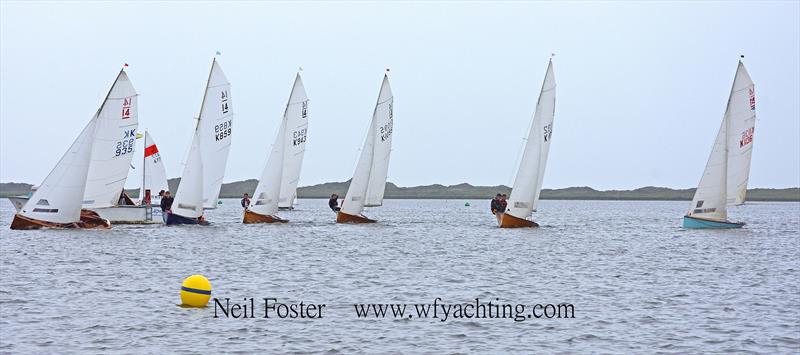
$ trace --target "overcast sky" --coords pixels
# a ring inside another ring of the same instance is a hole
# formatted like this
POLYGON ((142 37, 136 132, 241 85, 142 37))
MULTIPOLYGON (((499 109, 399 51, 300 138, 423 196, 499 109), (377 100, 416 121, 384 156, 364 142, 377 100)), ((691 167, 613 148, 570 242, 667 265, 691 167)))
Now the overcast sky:
POLYGON ((0 9, 0 181, 40 183, 97 109, 122 63, 129 63, 128 73, 140 96, 140 130, 148 129, 161 150, 169 178, 180 175, 214 52, 222 51, 219 60, 232 85, 235 108, 233 140, 225 182, 257 177, 262 169, 298 67, 304 67, 303 77, 310 101, 310 128, 300 185, 347 180, 352 175, 377 96, 384 69, 388 67, 395 100, 395 128, 389 180, 403 186, 438 183, 511 184, 550 54, 555 53, 554 63, 557 91, 553 138, 544 187, 591 186, 600 189, 626 189, 649 185, 685 188, 697 185, 723 114, 739 55, 745 54, 744 62, 756 85, 757 119, 750 187, 800 186, 800 2, 778 2, 546 3, 446 2, 426 3, 374 2, 331 3, 309 2, 144 2, 138 3, 86 2, 2 2, 0 9))

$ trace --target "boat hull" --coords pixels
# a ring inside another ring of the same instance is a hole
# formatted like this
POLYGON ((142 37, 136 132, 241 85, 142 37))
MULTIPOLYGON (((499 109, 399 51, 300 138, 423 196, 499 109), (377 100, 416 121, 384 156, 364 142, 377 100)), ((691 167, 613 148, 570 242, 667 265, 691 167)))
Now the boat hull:
POLYGON ((742 228, 746 223, 741 223, 726 221, 715 221, 706 219, 702 219, 688 216, 684 216, 683 223, 683 227, 687 229, 721 229, 738 228, 742 228))
POLYGON ((269 223, 287 223, 288 220, 278 218, 274 216, 264 215, 253 212, 249 210, 245 210, 242 223, 246 224, 269 223))
POLYGON ((376 220, 369 219, 363 216, 359 216, 347 214, 340 211, 337 213, 337 217, 336 222, 339 223, 376 223, 376 220))
POLYGON ((16 213, 10 227, 13 230, 57 229, 91 229, 98 228, 107 229, 111 227, 111 225, 109 221, 99 216, 96 212, 88 210, 81 210, 80 219, 78 222, 66 223, 58 223, 39 220, 26 217, 16 213))
POLYGON ((206 221, 202 221, 198 219, 185 217, 172 213, 168 213, 167 216, 166 225, 209 225, 210 223, 206 221))
POLYGON ((112 207, 94 209, 100 216, 108 220, 113 224, 157 224, 164 223, 159 213, 161 213, 160 209, 149 206, 116 206, 112 207))
POLYGON ((500 220, 500 225, 499 223, 500 228, 523 228, 540 227, 537 223, 529 220, 516 217, 511 215, 507 213, 502 213, 500 220))

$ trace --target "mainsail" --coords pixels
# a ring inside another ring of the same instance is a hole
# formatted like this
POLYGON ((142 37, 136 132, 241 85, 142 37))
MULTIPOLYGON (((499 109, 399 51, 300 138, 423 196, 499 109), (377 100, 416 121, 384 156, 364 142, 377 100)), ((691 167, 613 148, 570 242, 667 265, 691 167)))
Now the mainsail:
POLYGON ((93 137, 92 149, 83 199, 83 208, 92 209, 116 206, 125 184, 134 152, 138 122, 138 115, 137 94, 128 77, 124 71, 120 71, 106 99, 95 116, 96 125, 93 137))
POLYGON ((739 61, 725 113, 705 169, 693 199, 692 204, 687 216, 715 221, 727 221, 727 205, 744 204, 749 174, 752 151, 755 120, 755 98, 754 85, 742 62, 739 61))
POLYGON ((233 107, 230 84, 215 58, 211 68, 200 114, 199 139, 199 145, 203 169, 203 204, 205 208, 215 208, 219 197, 220 192, 230 148, 231 140, 233 112, 233 107))
POLYGON ((144 137, 144 147, 142 170, 143 177, 139 197, 145 196, 145 190, 150 190, 152 196, 156 198, 159 191, 163 190, 168 192, 169 188, 164 165, 159 151, 155 143, 147 130, 144 137))
POLYGON ((356 216, 360 215, 365 206, 382 206, 390 156, 393 128, 393 97, 389 83, 388 75, 384 75, 383 81, 363 148, 341 210, 345 214, 356 216))
POLYGON ((509 200, 508 208, 505 213, 521 219, 528 219, 536 209, 540 194, 552 136, 555 106, 555 95, 556 85, 553 70, 552 59, 548 65, 525 147, 509 200))
POLYGON ((280 202, 287 202, 289 207, 296 196, 296 190, 303 158, 308 125, 307 110, 308 101, 299 73, 295 80, 292 90, 282 121, 253 197, 251 211, 266 216, 273 216, 278 210, 280 202))

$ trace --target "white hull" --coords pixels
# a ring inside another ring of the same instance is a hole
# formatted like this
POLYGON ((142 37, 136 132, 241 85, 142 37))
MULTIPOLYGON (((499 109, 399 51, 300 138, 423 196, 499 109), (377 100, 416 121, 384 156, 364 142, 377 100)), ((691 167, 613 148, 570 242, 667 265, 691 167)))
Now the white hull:
POLYGON ((108 220, 113 224, 156 224, 163 223, 160 208, 148 206, 117 206, 115 207, 102 208, 92 209, 96 212, 103 218, 108 220))
MULTIPOLYGON (((136 206, 118 206, 114 207, 91 209, 99 214, 102 218, 106 219, 113 224, 154 224, 163 223, 160 208, 156 207, 136 206)), ((18 213, 29 199, 28 197, 20 196, 8 197, 18 213)))

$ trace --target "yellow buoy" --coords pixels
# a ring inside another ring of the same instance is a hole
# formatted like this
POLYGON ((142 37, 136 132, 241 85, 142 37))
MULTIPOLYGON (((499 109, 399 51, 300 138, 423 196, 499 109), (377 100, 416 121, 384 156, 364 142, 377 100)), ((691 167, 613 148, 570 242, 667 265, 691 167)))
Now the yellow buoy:
POLYGON ((185 279, 182 285, 180 294, 182 303, 183 306, 201 307, 205 307, 207 304, 211 296, 211 285, 208 279, 201 275, 192 275, 185 279))

